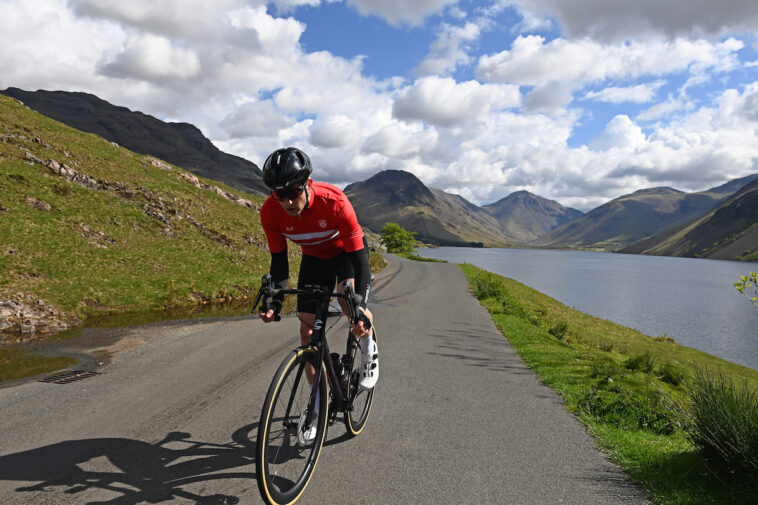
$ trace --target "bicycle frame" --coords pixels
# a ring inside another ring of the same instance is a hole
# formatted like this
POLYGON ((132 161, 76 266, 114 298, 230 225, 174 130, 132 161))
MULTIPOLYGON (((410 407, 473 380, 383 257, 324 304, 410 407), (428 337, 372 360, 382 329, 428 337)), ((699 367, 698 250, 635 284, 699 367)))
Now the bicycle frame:
MULTIPOLYGON (((334 293, 330 293, 326 290, 320 294, 298 290, 282 290, 286 294, 309 294, 313 296, 320 296, 322 299, 317 310, 311 341, 306 346, 301 346, 297 349, 315 348, 317 352, 317 364, 319 368, 325 364, 328 383, 331 387, 333 405, 337 412, 348 411, 352 408, 352 401, 349 391, 343 391, 338 375, 333 362, 326 337, 326 323, 328 316, 330 300, 333 295, 347 299, 349 295, 334 293)), ((316 403, 321 377, 321 373, 315 373, 314 380, 312 386, 306 423, 311 423, 315 411, 313 407, 316 403)), ((289 418, 290 410, 294 399, 290 398, 284 418, 289 418)), ((299 370, 296 379, 296 388, 302 376, 304 363, 299 370)))

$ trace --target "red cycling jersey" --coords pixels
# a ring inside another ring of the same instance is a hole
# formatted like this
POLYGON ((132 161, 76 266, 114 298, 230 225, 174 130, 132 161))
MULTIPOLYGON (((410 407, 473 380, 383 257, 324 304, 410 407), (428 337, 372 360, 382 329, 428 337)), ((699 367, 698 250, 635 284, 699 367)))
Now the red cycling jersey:
POLYGON ((272 196, 267 199, 261 209, 261 222, 267 237, 270 253, 278 253, 286 250, 286 237, 302 247, 303 254, 328 260, 343 251, 352 252, 363 248, 363 232, 358 222, 354 209, 345 195, 338 187, 322 182, 313 182, 308 186, 311 200, 307 210, 303 210, 298 216, 290 216, 272 196))

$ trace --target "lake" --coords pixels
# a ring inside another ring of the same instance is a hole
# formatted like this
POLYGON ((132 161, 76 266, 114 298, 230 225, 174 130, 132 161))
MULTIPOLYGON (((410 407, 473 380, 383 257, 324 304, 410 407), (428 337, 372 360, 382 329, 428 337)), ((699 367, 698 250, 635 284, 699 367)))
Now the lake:
POLYGON ((440 259, 455 263, 469 263, 484 269, 519 281, 576 309, 638 330, 650 336, 668 335, 679 343, 754 369, 758 369, 758 309, 734 288, 733 283, 750 271, 758 271, 757 263, 575 251, 439 247, 418 249, 419 256, 440 259))

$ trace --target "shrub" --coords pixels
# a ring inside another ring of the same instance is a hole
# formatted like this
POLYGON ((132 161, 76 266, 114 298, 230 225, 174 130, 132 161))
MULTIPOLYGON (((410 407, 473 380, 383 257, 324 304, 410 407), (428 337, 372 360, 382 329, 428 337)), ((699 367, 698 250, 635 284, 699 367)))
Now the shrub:
POLYGON ((703 372, 698 372, 694 378, 687 383, 688 404, 681 408, 685 418, 683 427, 689 437, 707 461, 711 469, 717 474, 755 485, 758 480, 758 393, 745 382, 739 387, 721 375, 711 376, 703 372))
POLYGON ((651 373, 654 369, 654 360, 652 354, 649 352, 645 352, 631 357, 626 361, 625 365, 627 369, 632 370, 636 370, 640 371, 644 373, 651 373))
POLYGON ((397 223, 391 222, 386 222, 381 231, 381 242, 386 246, 388 253, 414 253, 415 239, 416 232, 408 231, 397 223))
POLYGON ((495 298, 505 298, 506 296, 505 290, 503 284, 494 275, 484 272, 483 272, 476 275, 473 279, 472 287, 475 295, 478 299, 495 298))
POLYGON ((626 429, 646 430, 658 434, 670 434, 674 432, 677 425, 672 417, 671 412, 657 393, 651 391, 646 394, 627 390, 623 388, 616 387, 609 389, 593 387, 587 391, 585 395, 578 403, 579 410, 600 422, 617 426, 626 429))

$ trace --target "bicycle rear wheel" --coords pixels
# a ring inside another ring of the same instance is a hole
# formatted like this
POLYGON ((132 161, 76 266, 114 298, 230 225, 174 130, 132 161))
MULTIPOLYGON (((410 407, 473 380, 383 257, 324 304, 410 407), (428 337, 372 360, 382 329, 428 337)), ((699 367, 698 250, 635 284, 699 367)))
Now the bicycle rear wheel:
POLYGON ((266 502, 272 505, 284 505, 293 503, 301 496, 313 473, 325 438, 328 403, 325 367, 317 365, 317 351, 313 347, 294 350, 281 364, 273 379, 263 406, 259 423, 257 440, 256 477, 261 495, 266 502), (319 382, 320 398, 317 415, 313 415, 313 422, 317 422, 316 438, 302 447, 298 442, 298 427, 301 417, 309 408, 312 387, 309 383, 305 371, 308 364, 321 374, 319 382))
MULTIPOLYGON (((360 345, 351 334, 348 338, 347 356, 350 364, 347 387, 349 396, 352 400, 352 409, 346 410, 344 419, 348 432, 353 436, 357 436, 363 431, 371 409, 375 388, 367 391, 360 388, 359 382, 360 380, 361 352, 360 345)), ((376 329, 374 326, 374 339, 377 339, 376 329)))

